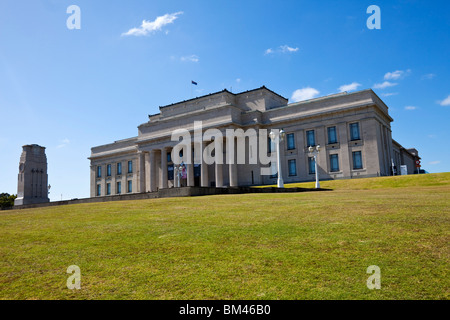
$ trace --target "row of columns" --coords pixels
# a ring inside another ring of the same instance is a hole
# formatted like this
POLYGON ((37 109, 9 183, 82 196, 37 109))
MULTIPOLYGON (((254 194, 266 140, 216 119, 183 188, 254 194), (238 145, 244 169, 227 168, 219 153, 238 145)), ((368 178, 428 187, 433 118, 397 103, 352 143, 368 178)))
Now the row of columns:
MULTIPOLYGON (((138 184, 139 192, 153 192, 162 189, 168 188, 168 171, 167 152, 170 150, 169 147, 164 147, 160 149, 154 149, 147 152, 143 151, 140 151, 139 156, 139 182, 138 184), (157 153, 160 152, 160 168, 157 164, 157 153), (156 183, 158 179, 160 183, 156 183), (157 171, 159 167, 160 172, 157 171)), ((204 162, 202 157, 200 180, 200 185, 203 187, 209 187, 209 177, 208 173, 209 165, 204 162)), ((215 187, 224 187, 223 174, 223 164, 215 163, 215 187)), ((230 183, 232 187, 238 186, 238 177, 237 166, 236 162, 233 164, 228 164, 230 183)), ((194 186, 194 164, 186 164, 187 176, 187 186, 194 186)), ((202 154, 207 146, 202 143, 202 154)), ((174 184, 176 178, 174 173, 174 184)))

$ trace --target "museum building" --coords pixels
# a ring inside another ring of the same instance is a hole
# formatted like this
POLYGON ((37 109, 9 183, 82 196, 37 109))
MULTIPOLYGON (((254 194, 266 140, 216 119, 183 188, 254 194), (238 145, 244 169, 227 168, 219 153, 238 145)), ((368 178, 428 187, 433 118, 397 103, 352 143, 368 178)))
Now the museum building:
MULTIPOLYGON (((390 116, 386 104, 370 89, 350 93, 346 92, 288 104, 288 99, 264 87, 240 93, 233 93, 227 90, 161 107, 159 114, 148 115, 148 121, 138 126, 138 136, 91 148, 90 193, 91 197, 134 193, 153 192, 159 189, 177 187, 178 167, 172 162, 172 149, 179 143, 170 139, 175 129, 186 129, 194 134, 194 122, 202 121, 203 131, 212 128, 220 130, 225 138, 227 129, 260 130, 284 129, 285 135, 280 144, 281 172, 285 183, 311 181, 315 180, 315 161, 308 147, 321 145, 317 159, 318 171, 321 180, 384 176, 399 174, 401 165, 410 174, 414 173, 416 160, 420 159, 416 149, 405 149, 392 138, 391 124, 393 120, 390 116)), ((261 175, 261 167, 268 166, 258 163, 222 163, 206 164, 202 159, 201 163, 185 164, 180 180, 180 186, 226 187, 277 184, 277 174, 261 175)), ((249 142, 245 144, 245 153, 255 152, 249 142)), ((267 141, 269 153, 272 147, 268 136, 258 138, 267 141)), ((213 141, 204 141, 200 147, 202 151, 213 141)), ((224 141, 223 157, 226 157, 227 145, 224 141)), ((194 140, 191 147, 194 151, 194 140)))

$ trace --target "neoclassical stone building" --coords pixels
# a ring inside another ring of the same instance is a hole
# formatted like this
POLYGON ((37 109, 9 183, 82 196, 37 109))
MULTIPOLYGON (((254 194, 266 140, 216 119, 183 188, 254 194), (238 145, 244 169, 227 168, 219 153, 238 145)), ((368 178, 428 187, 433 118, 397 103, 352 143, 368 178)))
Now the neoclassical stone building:
MULTIPOLYGON (((400 165, 408 165, 408 173, 414 173, 414 161, 419 157, 416 149, 407 150, 393 140, 390 123, 393 121, 384 102, 370 89, 351 93, 342 93, 289 104, 287 99, 264 87, 236 94, 226 90, 159 108, 161 113, 150 115, 148 122, 138 125, 138 136, 91 148, 91 174, 90 183, 91 197, 129 193, 151 192, 176 186, 176 177, 171 151, 178 142, 171 141, 172 132, 177 129, 186 129, 193 132, 194 121, 202 121, 204 130, 211 128, 219 129, 225 134, 225 129, 283 129, 286 134, 280 146, 282 173, 285 183, 315 180, 314 160, 308 150, 309 146, 321 145, 318 161, 320 179, 335 179, 392 175, 400 165)), ((261 164, 207 164, 203 163, 186 165, 186 174, 180 185, 189 186, 214 186, 219 187, 276 184, 276 175, 260 175, 261 164)), ((249 153, 254 152, 247 142, 244 150, 249 153)), ((201 151, 211 142, 203 142, 201 151)), ((226 143, 224 143, 224 158, 226 151, 226 143)))

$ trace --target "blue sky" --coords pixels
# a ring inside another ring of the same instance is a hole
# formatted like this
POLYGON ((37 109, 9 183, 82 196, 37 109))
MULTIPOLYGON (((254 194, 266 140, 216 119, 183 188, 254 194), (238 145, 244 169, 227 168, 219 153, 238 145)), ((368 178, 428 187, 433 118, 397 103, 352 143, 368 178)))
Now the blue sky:
POLYGON ((0 113, 0 192, 17 193, 18 164, 22 145, 34 143, 45 146, 49 165, 49 182, 52 186, 50 198, 54 200, 89 197, 89 156, 91 147, 138 135, 136 126, 147 121, 147 115, 157 113, 160 106, 191 98, 191 89, 194 97, 226 89, 236 92, 253 89, 263 85, 293 101, 299 99, 336 93, 343 89, 356 90, 371 88, 387 103, 393 118, 393 137, 405 147, 416 147, 421 154, 423 168, 430 172, 450 171, 448 142, 450 138, 448 124, 450 109, 450 1, 362 1, 264 1, 236 0, 218 1, 160 1, 2 0, 0 4, 0 113), (68 30, 66 8, 73 4, 81 8, 81 29, 68 30), (370 16, 366 11, 371 4, 381 8, 381 30, 369 30, 365 23, 370 16), (191 87, 191 80, 197 81, 198 86, 191 87))

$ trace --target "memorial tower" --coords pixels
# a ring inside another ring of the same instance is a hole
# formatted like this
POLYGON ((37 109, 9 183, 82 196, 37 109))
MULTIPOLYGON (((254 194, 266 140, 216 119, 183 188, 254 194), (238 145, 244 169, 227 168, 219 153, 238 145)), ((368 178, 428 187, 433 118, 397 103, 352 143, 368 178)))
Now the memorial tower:
POLYGON ((45 152, 45 148, 35 144, 23 146, 23 150, 20 158, 18 180, 18 192, 14 205, 20 205, 42 203, 49 202, 48 193, 48 183, 47 164, 47 160, 45 152))

